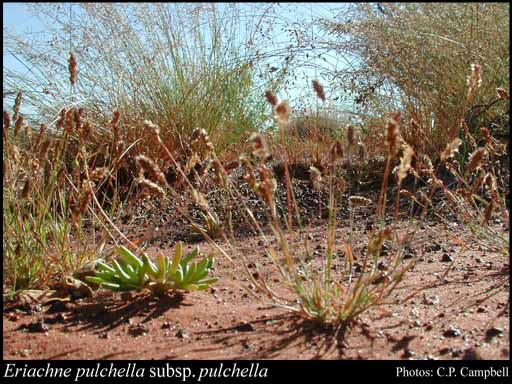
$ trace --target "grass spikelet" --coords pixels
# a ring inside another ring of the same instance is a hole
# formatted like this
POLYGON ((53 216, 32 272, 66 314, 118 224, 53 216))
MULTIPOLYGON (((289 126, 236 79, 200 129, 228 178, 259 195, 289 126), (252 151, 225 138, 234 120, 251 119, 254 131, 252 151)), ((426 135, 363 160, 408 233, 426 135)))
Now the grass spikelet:
POLYGON ((253 155, 257 156, 260 160, 261 161, 263 161, 267 159, 269 155, 268 147, 266 142, 262 135, 260 134, 254 133, 249 137, 248 142, 251 144, 252 150, 253 155))
POLYGON ((313 88, 318 98, 323 102, 325 102, 326 99, 323 87, 317 80, 313 80, 312 82, 313 88))
POLYGON ((350 146, 352 146, 355 144, 354 129, 352 125, 347 125, 346 130, 347 128, 347 140, 350 146))
POLYGON ((42 143, 39 153, 39 159, 42 161, 47 159, 47 157, 51 143, 51 141, 49 138, 42 143))
POLYGON ((138 155, 135 159, 138 166, 144 171, 148 173, 153 180, 163 185, 167 185, 167 181, 163 173, 155 162, 146 156, 142 155, 138 155))
POLYGON ((14 115, 13 116, 13 121, 15 121, 18 119, 19 115, 19 110, 21 105, 22 99, 22 95, 23 97, 22 91, 19 91, 17 94, 13 108, 14 115))
POLYGON ((67 108, 63 108, 60 110, 60 114, 59 118, 56 123, 56 127, 57 131, 63 128, 65 123, 67 110, 65 109, 67 108))
POLYGON ((411 166, 411 163, 412 157, 414 153, 413 149, 408 145, 405 145, 403 150, 403 154, 401 158, 399 168, 398 166, 397 176, 400 183, 405 178, 411 166))
POLYGON ((485 154, 486 154, 486 150, 484 148, 480 147, 479 147, 471 154, 466 165, 467 172, 471 172, 479 167, 485 154))
POLYGON ((213 159, 212 164, 214 171, 214 175, 213 179, 214 183, 221 187, 226 188, 227 186, 227 174, 218 159, 213 159))
POLYGON ((8 132, 9 128, 10 128, 10 124, 11 120, 10 115, 7 111, 3 111, 3 114, 4 132, 8 132))
POLYGON ((73 107, 65 112, 64 125, 64 132, 68 134, 70 134, 73 130, 74 113, 75 109, 73 107))
POLYGON ((22 115, 19 115, 15 122, 14 136, 17 137, 19 133, 19 131, 23 125, 24 121, 24 119, 22 115))
POLYGON ((363 142, 358 142, 357 147, 358 149, 357 154, 358 152, 358 157, 360 162, 364 162, 366 153, 366 148, 363 142))
POLYGON ((82 128, 81 132, 81 136, 80 136, 83 142, 86 142, 90 135, 91 131, 91 124, 89 120, 86 120, 83 125, 82 128))
POLYGON ((69 63, 68 68, 70 76, 70 81, 73 86, 75 85, 77 78, 77 62, 75 57, 73 53, 71 53, 69 59, 69 63))
POLYGON ((457 153, 459 148, 462 143, 462 140, 456 137, 453 141, 448 144, 447 145, 445 149, 441 154, 441 161, 444 161, 452 157, 457 153))
POLYGON ((142 177, 140 177, 136 179, 137 184, 145 188, 150 192, 158 196, 159 197, 163 197, 166 195, 164 189, 157 184, 141 176, 142 177))
POLYGON ((310 180, 311 182, 314 187, 315 188, 319 189, 321 181, 322 181, 322 177, 321 173, 316 167, 312 166, 309 168, 310 180))
POLYGON ((341 142, 337 139, 331 146, 329 151, 330 157, 330 161, 333 163, 338 159, 342 158, 344 154, 343 152, 343 148, 341 142))
POLYGON ((239 167, 240 165, 240 161, 238 160, 233 160, 235 161, 231 161, 226 164, 225 164, 224 168, 225 172, 229 174, 231 171, 239 167))
POLYGON ((349 201, 350 205, 354 207, 357 206, 367 206, 371 204, 371 200, 367 198, 360 196, 355 195, 349 197, 349 201))
POLYGON ((120 133, 118 124, 120 117, 120 113, 118 109, 116 107, 113 112, 111 121, 110 122, 111 129, 113 130, 114 135, 113 142, 116 143, 119 139, 120 133))
POLYGON ((509 99, 509 95, 507 91, 503 88, 500 87, 496 89, 496 92, 499 98, 503 100, 507 100, 509 99))
POLYGON ((32 188, 32 183, 30 177, 26 176, 25 178, 24 185, 21 192, 21 198, 23 199, 27 199, 29 195, 32 188))
POLYGON ((398 112, 393 118, 389 119, 386 125, 386 132, 387 130, 386 139, 386 144, 390 153, 394 155, 396 153, 397 149, 398 140, 399 132, 398 126, 400 118, 400 114, 398 112))
POLYGON ((476 89, 480 87, 482 82, 482 67, 478 64, 475 63, 471 65, 471 75, 467 77, 468 91, 468 99, 472 98, 476 89))
POLYGON ((492 143, 491 137, 488 129, 484 127, 482 127, 481 129, 480 127, 480 131, 484 140, 486 144, 487 145, 491 145, 492 143))
POLYGON ((277 97, 275 96, 271 90, 266 90, 265 93, 265 97, 268 102, 274 107, 277 105, 278 101, 277 97))
POLYGON ((104 178, 108 175, 108 171, 106 167, 96 167, 90 174, 90 180, 94 182, 97 182, 104 178))
POLYGON ((287 125, 289 121, 290 112, 290 108, 288 102, 289 101, 283 100, 277 103, 274 107, 274 116, 275 118, 278 122, 279 123, 283 125, 287 125))
POLYGON ((160 131, 160 127, 156 124, 149 120, 144 120, 144 126, 147 130, 148 129, 153 132, 154 135, 158 142, 162 142, 161 140, 160 131))
POLYGON ((81 195, 79 203, 77 209, 78 207, 78 214, 82 216, 85 212, 90 201, 92 197, 92 188, 94 185, 94 183, 87 180, 83 180, 81 188, 81 195))

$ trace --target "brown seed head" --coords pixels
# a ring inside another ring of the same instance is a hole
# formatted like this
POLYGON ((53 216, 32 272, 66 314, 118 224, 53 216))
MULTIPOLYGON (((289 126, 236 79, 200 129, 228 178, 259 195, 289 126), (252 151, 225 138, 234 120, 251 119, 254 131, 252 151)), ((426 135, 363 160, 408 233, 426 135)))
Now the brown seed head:
POLYGON ((138 166, 143 170, 148 173, 152 179, 163 185, 167 185, 167 181, 163 173, 155 162, 149 158, 143 155, 138 155, 135 159, 138 166))
POLYGON ((10 122, 11 120, 10 115, 7 111, 3 111, 3 116, 4 128, 3 126, 4 132, 7 132, 9 130, 10 126, 10 122))
POLYGON ((313 80, 312 83, 314 90, 318 98, 323 101, 324 103, 326 99, 323 87, 317 80, 313 80))
POLYGON ((315 167, 314 166, 310 166, 309 170, 310 180, 313 185, 315 188, 319 188, 322 180, 322 176, 320 171, 315 167))
POLYGON ((354 129, 352 125, 347 125, 346 130, 347 128, 347 140, 350 146, 353 146, 355 143, 354 133, 354 129))
POLYGON ((120 117, 120 113, 118 109, 116 108, 113 112, 111 122, 110 120, 110 124, 114 134, 113 142, 116 143, 119 139, 120 133, 118 124, 120 117))
POLYGON ((69 62, 69 66, 68 66, 70 77, 70 81, 72 85, 75 85, 77 78, 77 62, 75 57, 73 53, 70 54, 69 62))
POLYGON ((224 166, 225 171, 229 174, 231 171, 239 167, 240 166, 240 162, 239 160, 235 160, 228 163, 224 166))
POLYGON ((366 148, 363 142, 358 142, 357 146, 358 150, 358 157, 360 162, 364 162, 366 153, 366 148))
POLYGON ((398 141, 399 131, 398 127, 399 119, 400 115, 395 115, 396 118, 389 119, 386 125, 386 129, 387 133, 386 138, 386 144, 388 147, 389 152, 394 155, 396 153, 398 145, 398 141))
POLYGON ((144 123, 144 127, 149 130, 153 132, 154 137, 156 138, 158 142, 162 142, 160 134, 160 127, 156 124, 152 122, 149 120, 145 120, 144 123))
POLYGON ((403 154, 398 169, 397 176, 400 182, 405 178, 411 166, 412 155, 415 153, 409 145, 405 145, 403 150, 403 154))
POLYGON ((274 116, 278 122, 279 123, 283 125, 284 125, 288 124, 290 113, 290 108, 287 101, 286 100, 282 100, 277 103, 274 107, 274 116))
POLYGON ((461 144, 462 144, 462 140, 456 137, 453 141, 448 144, 447 145, 444 151, 442 152, 440 157, 442 161, 444 161, 454 156, 457 151, 458 153, 458 149, 461 144))
POLYGON ((478 64, 472 64, 471 67, 471 75, 467 77, 468 91, 468 99, 469 99, 473 96, 474 92, 477 88, 481 86, 482 80, 482 67, 478 64))
POLYGON ((484 156, 487 152, 484 148, 480 147, 479 147, 471 154, 466 165, 467 172, 471 172, 476 169, 481 165, 482 160, 484 156))
POLYGON ((21 104, 22 100, 22 91, 19 91, 17 94, 14 105, 13 110, 14 111, 13 120, 16 121, 18 117, 21 104))
POLYGON ((22 115, 19 115, 15 123, 15 127, 14 134, 17 138, 19 131, 23 125, 24 121, 24 119, 22 115))
POLYGON ((343 148, 341 142, 338 140, 337 140, 331 145, 330 152, 330 159, 333 163, 338 159, 343 157, 343 148))
POLYGON ((108 169, 105 167, 96 167, 90 174, 90 180, 94 182, 97 182, 104 178, 104 177, 108 175, 108 169))
POLYGON ((60 116, 56 123, 56 129, 59 130, 64 126, 66 117, 66 112, 67 112, 66 108, 62 108, 60 112, 60 116))
POLYGON ((143 187, 160 197, 164 197, 165 196, 165 192, 163 188, 162 188, 157 184, 147 179, 146 179, 142 176, 140 176, 140 177, 136 179, 136 182, 143 187))
POLYGON ((227 174, 218 159, 214 159, 212 162, 212 165, 214 169, 214 175, 213 179, 214 183, 221 187, 226 188, 227 186, 227 178, 228 178, 227 174))
POLYGON ((251 144, 252 150, 253 155, 257 156, 262 161, 266 160, 268 158, 269 154, 268 147, 266 141, 262 135, 257 133, 252 133, 248 140, 249 143, 251 144))
POLYGON ((490 134, 488 129, 484 127, 483 127, 479 129, 487 145, 490 145, 492 143, 490 134))
POLYGON ((371 205, 371 200, 367 198, 360 196, 353 195, 355 196, 349 196, 349 202, 351 206, 368 206, 370 203, 371 205))
POLYGON ((32 186, 31 180, 27 175, 25 178, 24 185, 22 189, 21 196, 22 199, 27 199, 30 193, 31 189, 31 184, 32 186))
POLYGON ((75 108, 70 108, 70 109, 66 111, 64 126, 64 132, 68 133, 68 134, 72 132, 73 128, 73 124, 75 111, 75 108))
POLYGON ((507 91, 503 88, 500 87, 496 89, 497 94, 499 98, 503 100, 507 100, 509 99, 509 95, 507 91))
POLYGON ((265 93, 265 97, 266 99, 273 107, 277 105, 278 101, 277 97, 275 96, 271 90, 266 90, 265 93))

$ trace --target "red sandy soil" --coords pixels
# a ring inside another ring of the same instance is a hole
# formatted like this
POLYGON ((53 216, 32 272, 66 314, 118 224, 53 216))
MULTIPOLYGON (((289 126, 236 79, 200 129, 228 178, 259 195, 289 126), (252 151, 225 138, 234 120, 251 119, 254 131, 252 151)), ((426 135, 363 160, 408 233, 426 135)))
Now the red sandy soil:
MULTIPOLYGON (((3 359, 316 359, 509 359, 509 260, 500 255, 474 251, 459 254, 459 247, 450 240, 446 227, 435 224, 425 224, 414 244, 419 261, 392 295, 392 303, 366 312, 345 332, 336 334, 315 324, 295 317, 286 310, 259 305, 240 286, 245 279, 233 271, 231 264, 219 256, 213 273, 221 278, 211 290, 155 299, 143 294, 121 294, 100 290, 91 297, 67 303, 55 303, 27 311, 4 304, 3 321, 3 359), (419 288, 429 286, 404 304, 399 301, 419 288), (450 263, 446 257, 455 259, 452 270, 442 278, 450 263), (43 320, 44 326, 36 326, 43 320)), ((265 260, 260 237, 250 237, 240 240, 241 252, 261 266, 260 273, 269 276, 273 285, 278 284, 265 260)), ((325 240, 325 224, 311 228, 313 249, 325 240)), ((161 245, 147 249, 150 256, 162 251, 161 245)), ((448 233, 464 236, 458 228, 450 228, 448 233)), ((207 251, 211 246, 200 242, 201 249, 207 251)), ((173 249, 169 243, 163 253, 171 253, 173 249)), ((132 231, 133 239, 140 234, 132 231)), ((363 224, 358 230, 366 232, 363 224)))

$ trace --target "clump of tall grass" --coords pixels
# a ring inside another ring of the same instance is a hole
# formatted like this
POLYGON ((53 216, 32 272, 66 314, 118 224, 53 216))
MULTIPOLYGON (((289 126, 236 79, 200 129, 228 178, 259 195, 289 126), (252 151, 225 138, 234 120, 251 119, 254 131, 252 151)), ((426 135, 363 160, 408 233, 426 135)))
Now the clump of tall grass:
MULTIPOLYGON (((87 129, 88 121, 82 120, 81 111, 76 108, 71 108, 63 112, 59 119, 51 126, 43 124, 38 133, 23 122, 23 115, 18 113, 19 102, 14 108, 14 116, 18 116, 13 128, 9 112, 4 111, 3 159, 3 252, 4 284, 11 291, 22 289, 46 286, 55 277, 73 271, 94 255, 95 251, 101 244, 93 242, 85 234, 85 225, 95 225, 87 218, 93 192, 93 183, 105 182, 108 177, 108 169, 93 169, 90 181, 81 175, 87 154, 79 142, 72 139, 72 132, 77 132, 82 138, 87 129)), ((21 91, 19 99, 21 103, 21 91)))
MULTIPOLYGON (((103 142, 91 140, 92 123, 86 110, 82 107, 71 105, 61 110, 50 123, 41 125, 38 131, 28 125, 21 110, 24 95, 20 90, 15 100, 12 118, 8 111, 3 112, 3 250, 4 286, 11 293, 24 289, 45 288, 80 268, 86 262, 97 257, 109 238, 115 239, 108 229, 112 222, 101 207, 116 205, 120 169, 126 169, 124 158, 131 146, 125 146, 118 133, 119 112, 114 111, 110 126, 114 133, 111 140, 103 142)), ((76 83, 78 75, 76 59, 72 53, 69 60, 69 82, 76 83)))
MULTIPOLYGON (((468 128, 466 123, 463 119, 460 123, 462 139, 458 137, 448 143, 439 156, 441 161, 436 171, 427 155, 423 157, 421 172, 428 178, 427 183, 429 197, 436 196, 441 198, 440 203, 432 207, 439 218, 446 222, 454 219, 460 222, 465 228, 470 229, 468 238, 464 243, 466 248, 472 250, 479 250, 501 254, 506 260, 509 255, 509 208, 506 196, 510 193, 509 181, 510 173, 502 163, 507 160, 507 145, 494 138, 487 127, 480 127, 479 134, 483 139, 478 140, 468 128), (453 180, 450 185, 440 179, 439 172, 445 169, 453 180), (459 153, 465 143, 466 150, 459 153)), ((471 65, 471 73, 468 77, 468 99, 472 98, 484 83, 480 65, 471 65)), ((508 93, 502 88, 498 88, 496 92, 501 99, 508 100, 508 93)))
POLYGON ((261 9, 262 15, 245 13, 238 4, 85 4, 71 4, 68 9, 60 5, 36 5, 37 14, 45 16, 52 26, 46 32, 44 40, 27 41, 22 37, 8 37, 9 48, 19 59, 32 67, 31 76, 25 77, 8 70, 4 79, 9 89, 24 89, 27 94, 26 102, 35 113, 44 118, 53 116, 62 106, 74 101, 87 108, 94 120, 93 135, 101 133, 108 122, 103 118, 116 108, 121 114, 119 125, 127 142, 138 142, 135 149, 140 153, 151 153, 152 144, 144 139, 144 120, 148 119, 161 126, 161 136, 171 150, 179 150, 181 146, 177 134, 187 141, 198 126, 206 130, 219 151, 235 145, 250 132, 257 131, 267 119, 264 102, 255 96, 259 86, 256 80, 261 54, 256 51, 259 29, 266 21, 266 7, 261 9), (63 74, 71 46, 74 60, 80 61, 79 78, 73 83, 72 94, 62 93, 68 86, 68 80, 63 74), (40 88, 45 88, 48 97, 40 98, 40 88))
MULTIPOLYGON (((508 135, 508 103, 496 96, 495 89, 501 87, 509 89, 509 19, 510 9, 508 4, 488 3, 468 4, 445 3, 373 4, 355 4, 347 8, 343 21, 324 19, 319 22, 334 40, 324 39, 323 48, 329 48, 349 59, 351 64, 336 74, 341 84, 348 93, 354 97, 354 109, 365 115, 365 122, 392 110, 400 109, 406 121, 415 120, 414 124, 404 126, 402 130, 403 137, 414 147, 417 143, 434 161, 447 143, 457 137, 460 126, 457 118, 461 110, 465 111, 464 118, 472 134, 478 135, 478 126, 486 126, 493 135, 508 135), (472 100, 466 100, 466 68, 473 62, 479 62, 488 80, 472 100)), ((378 131, 373 130, 370 135, 379 140, 378 131)))

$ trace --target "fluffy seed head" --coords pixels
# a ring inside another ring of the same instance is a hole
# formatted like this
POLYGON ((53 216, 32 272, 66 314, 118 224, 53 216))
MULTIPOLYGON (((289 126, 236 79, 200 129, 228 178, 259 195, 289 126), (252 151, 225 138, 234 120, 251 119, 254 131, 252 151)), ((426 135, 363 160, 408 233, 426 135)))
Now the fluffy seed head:
POLYGON ((149 173, 150 177, 154 180, 163 185, 167 185, 167 181, 163 173, 155 162, 149 158, 143 155, 138 155, 135 159, 138 166, 143 170, 149 173))
POLYGON ((288 124, 290 113, 290 108, 288 104, 288 101, 284 100, 282 100, 277 103, 274 107, 274 116, 278 122, 279 123, 283 125, 284 125, 288 124))
POLYGON ((458 138, 456 138, 451 142, 449 143, 445 149, 441 154, 441 160, 444 161, 454 156, 454 154, 459 151, 458 150, 459 146, 462 144, 462 140, 458 138))
POLYGON ((268 158, 269 154, 268 147, 266 141, 262 135, 261 134, 253 133, 251 135, 248 140, 251 145, 252 149, 252 153, 256 156, 260 158, 261 162, 268 158))
POLYGON ((316 167, 312 166, 309 168, 310 180, 311 182, 315 188, 319 188, 322 177, 321 173, 316 167))
POLYGON ((484 148, 480 147, 479 147, 471 154, 466 165, 467 171, 470 172, 474 170, 479 167, 485 154, 486 154, 486 150, 484 148))
POLYGON ((400 183, 404 178, 405 178, 411 166, 411 164, 412 156, 414 152, 410 146, 406 144, 404 150, 403 148, 403 153, 398 170, 397 175, 400 183))
POLYGON ((163 188, 162 188, 157 184, 151 181, 144 178, 144 177, 140 177, 136 180, 138 184, 147 189, 151 192, 155 194, 160 197, 164 197, 165 196, 165 192, 163 188))

